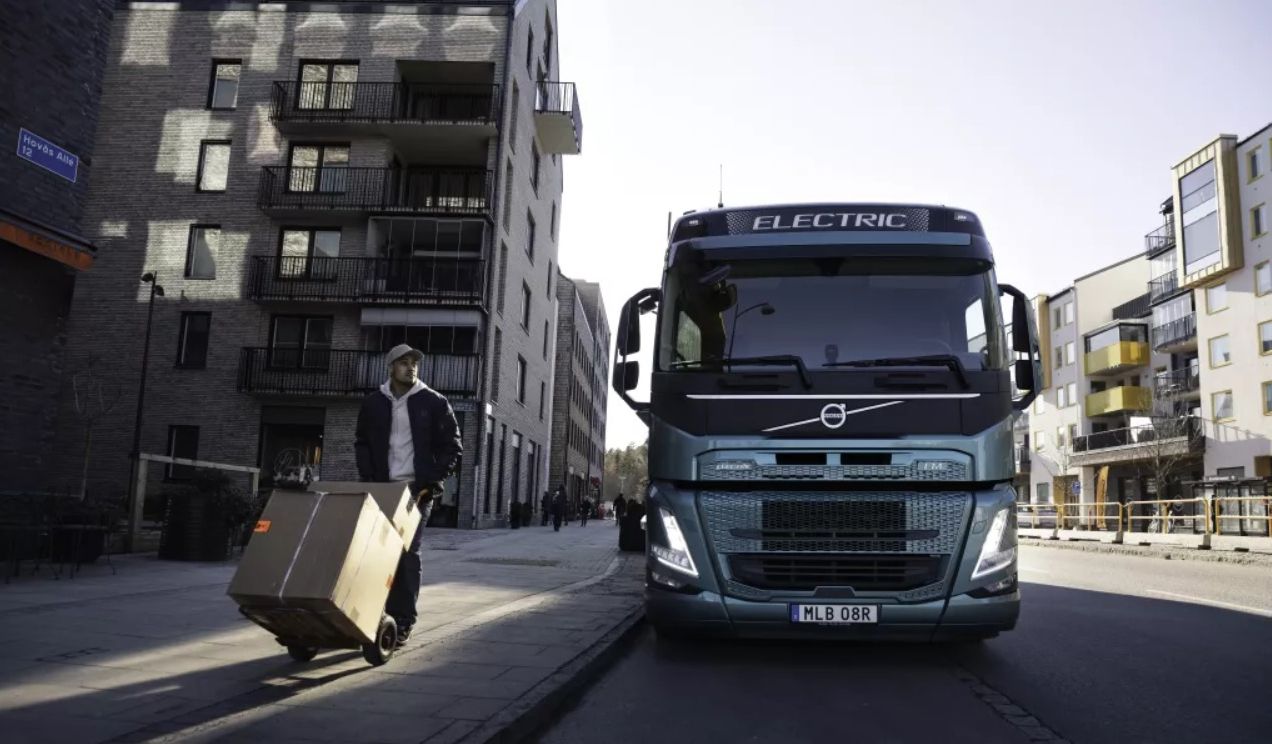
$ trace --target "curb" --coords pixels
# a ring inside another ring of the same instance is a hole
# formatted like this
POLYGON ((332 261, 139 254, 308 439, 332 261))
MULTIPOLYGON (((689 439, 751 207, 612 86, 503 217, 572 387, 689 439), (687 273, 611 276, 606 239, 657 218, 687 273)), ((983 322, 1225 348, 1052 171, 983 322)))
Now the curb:
POLYGON ((1221 552, 1176 546, 1163 546, 1159 547, 1119 545, 1089 541, 1074 541, 1039 539, 1022 536, 1021 545, 1035 546, 1044 548, 1160 559, 1165 560, 1186 560, 1243 565, 1263 565, 1272 566, 1272 555, 1242 552, 1221 552))
POLYGON ((557 718, 557 714, 575 702, 578 696, 617 661, 644 627, 644 612, 642 604, 630 613, 598 641, 529 692, 530 701, 519 708, 501 713, 460 741, 472 744, 516 744, 533 740, 557 718))

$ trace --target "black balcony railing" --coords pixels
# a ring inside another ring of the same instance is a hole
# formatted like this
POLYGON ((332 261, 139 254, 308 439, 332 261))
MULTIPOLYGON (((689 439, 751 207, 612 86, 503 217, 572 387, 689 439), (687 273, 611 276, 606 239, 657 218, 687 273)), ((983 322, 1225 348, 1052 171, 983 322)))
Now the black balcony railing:
POLYGON ((1181 345, 1195 339, 1197 332, 1195 314, 1190 314, 1184 317, 1152 328, 1151 333, 1152 342, 1155 350, 1161 350, 1169 347, 1181 345))
POLYGON ((1149 283, 1149 292, 1150 302, 1155 302, 1159 300, 1175 294, 1178 289, 1178 278, 1175 272, 1171 272, 1151 279, 1149 283))
POLYGON ((583 125, 580 106, 577 97, 576 84, 569 82, 554 82, 544 81, 536 84, 536 111, 540 113, 551 113, 571 116, 576 142, 581 150, 583 134, 583 125))
POLYGON ((1181 417, 1158 423, 1111 430, 1078 437, 1073 440, 1073 450, 1076 454, 1132 445, 1145 445, 1155 442, 1182 440, 1189 442, 1190 450, 1197 450, 1204 446, 1204 439, 1202 435, 1201 420, 1195 417, 1181 417))
MULTIPOLYGON (((260 348, 244 348, 241 355, 238 388, 245 393, 323 397, 359 396, 378 388, 387 378, 383 352, 359 350, 336 350, 310 347, 306 349, 260 348)), ((430 387, 448 396, 473 397, 477 393, 481 358, 475 354, 426 354, 419 364, 419 377, 430 387)))
POLYGON ((1175 234, 1173 221, 1169 221, 1145 236, 1145 243, 1146 253, 1150 256, 1155 256, 1175 247, 1175 234))
POLYGON ((1144 317, 1150 313, 1150 295, 1146 293, 1114 308, 1112 312, 1112 316, 1114 320, 1130 320, 1144 317))
POLYGON ((329 167, 267 166, 262 171, 257 204, 263 209, 398 212, 452 216, 490 216, 492 175, 489 171, 463 170, 329 167))
POLYGON ((343 123, 387 122, 394 123, 443 123, 489 125, 499 122, 499 86, 487 84, 430 83, 403 82, 399 83, 357 82, 352 83, 280 81, 273 84, 271 118, 278 122, 343 123))
POLYGON ((392 259, 376 257, 345 257, 331 258, 296 256, 255 256, 252 261, 249 277, 249 295, 255 301, 364 302, 374 304, 404 304, 477 305, 483 301, 485 282, 485 262, 477 258, 392 259))
POLYGON ((1200 388, 1199 369, 1190 367, 1156 374, 1153 379, 1154 389, 1160 395, 1169 396, 1184 395, 1198 392, 1200 388))

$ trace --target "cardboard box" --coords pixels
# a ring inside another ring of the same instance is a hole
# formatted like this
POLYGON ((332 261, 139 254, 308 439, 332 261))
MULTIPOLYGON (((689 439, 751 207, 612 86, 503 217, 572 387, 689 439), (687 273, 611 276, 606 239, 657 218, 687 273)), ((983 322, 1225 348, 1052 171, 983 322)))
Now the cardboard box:
POLYGON ((402 540, 378 505, 368 494, 330 494, 274 490, 227 591, 249 617, 284 640, 320 647, 345 647, 373 641, 404 545, 402 540))
POLYGON ((409 545, 420 522, 421 516, 415 497, 410 491, 409 484, 403 483, 381 483, 318 481, 311 484, 308 489, 310 492, 343 493, 368 493, 375 500, 405 543, 409 545))

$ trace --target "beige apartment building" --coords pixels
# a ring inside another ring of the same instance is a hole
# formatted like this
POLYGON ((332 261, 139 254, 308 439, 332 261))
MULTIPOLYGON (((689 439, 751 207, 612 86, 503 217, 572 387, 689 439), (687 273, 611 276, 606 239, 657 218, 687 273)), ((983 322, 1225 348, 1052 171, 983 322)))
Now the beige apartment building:
POLYGON ((1175 483, 1212 479, 1267 478, 1272 473, 1272 248, 1268 237, 1269 153, 1272 149, 1271 125, 1243 140, 1225 134, 1187 157, 1172 169, 1173 195, 1161 205, 1162 224, 1146 236, 1144 253, 1083 277, 1061 292, 1035 299, 1044 354, 1044 392, 1029 415, 1031 501, 1036 503, 1128 501, 1189 495, 1181 484, 1164 493, 1156 487, 1160 475, 1175 483))

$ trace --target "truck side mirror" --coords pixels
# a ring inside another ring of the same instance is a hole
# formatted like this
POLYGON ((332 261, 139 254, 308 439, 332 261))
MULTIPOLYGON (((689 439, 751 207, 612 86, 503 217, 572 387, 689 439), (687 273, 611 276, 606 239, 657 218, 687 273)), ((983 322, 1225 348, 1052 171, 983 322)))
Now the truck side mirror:
MULTIPOLYGON (((1030 354, 1033 350, 1030 335, 1030 326, 1028 308, 1026 303, 1017 299, 1013 303, 1012 336, 1012 347, 1015 352, 1030 354)), ((1017 377, 1018 386, 1022 389, 1032 389, 1031 387, 1019 384, 1021 378, 1017 377)))
POLYGON ((613 377, 613 386, 616 391, 625 392, 629 392, 637 387, 639 382, 639 362, 635 361, 621 363, 615 366, 613 377))
POLYGON ((999 287, 1001 294, 1011 296, 1013 300, 1011 339, 1012 350, 1016 354, 1023 354, 1025 358, 1016 360, 1014 366, 1015 386, 1025 393, 1021 399, 1014 401, 1014 408, 1018 411, 1026 410, 1037 397, 1043 382, 1041 362, 1041 353, 1038 346, 1036 325, 1029 299, 1019 289, 1002 283, 999 287))
POLYGON ((1016 387, 1022 390, 1027 390, 1032 391, 1036 390, 1036 381, 1034 378, 1034 369, 1032 361, 1028 360, 1019 360, 1015 362, 1015 370, 1014 374, 1016 387))
MULTIPOLYGON (((626 302, 621 310, 618 327, 616 334, 616 351, 622 358, 639 351, 641 343, 640 336, 640 312, 638 299, 634 297, 626 302)), ((620 370, 616 366, 615 373, 620 370)))

